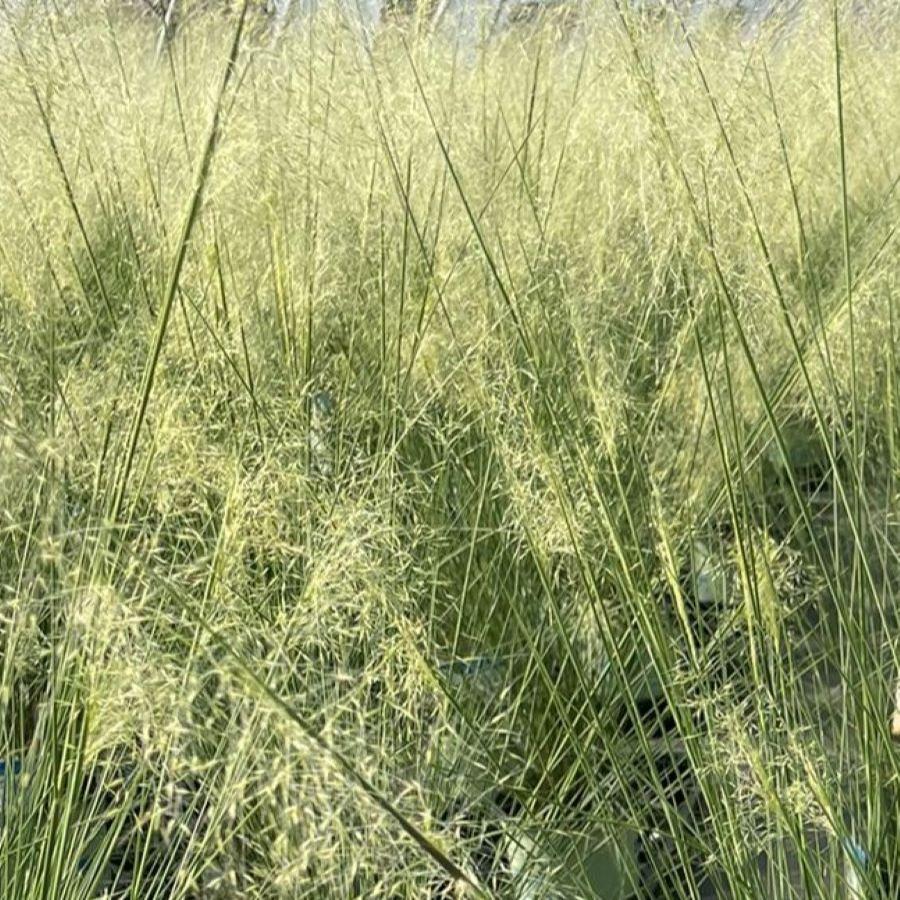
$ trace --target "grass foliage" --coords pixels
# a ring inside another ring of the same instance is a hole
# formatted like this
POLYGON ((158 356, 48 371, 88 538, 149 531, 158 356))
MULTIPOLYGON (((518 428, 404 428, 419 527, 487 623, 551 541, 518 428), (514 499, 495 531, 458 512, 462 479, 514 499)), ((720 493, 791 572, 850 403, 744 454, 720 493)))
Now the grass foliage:
POLYGON ((0 74, 0 755, 7 767, 0 839, 0 896, 14 898, 143 898, 896 896, 898 756, 887 729, 897 670, 899 373, 897 308, 900 59, 889 27, 812 1, 788 21, 774 17, 751 39, 723 14, 682 26, 608 3, 572 21, 519 22, 485 44, 432 33, 414 19, 370 30, 328 9, 272 38, 251 9, 190 20, 167 46, 145 22, 113 4, 3 12, 0 74), (868 864, 843 850, 849 840, 867 849, 868 864))

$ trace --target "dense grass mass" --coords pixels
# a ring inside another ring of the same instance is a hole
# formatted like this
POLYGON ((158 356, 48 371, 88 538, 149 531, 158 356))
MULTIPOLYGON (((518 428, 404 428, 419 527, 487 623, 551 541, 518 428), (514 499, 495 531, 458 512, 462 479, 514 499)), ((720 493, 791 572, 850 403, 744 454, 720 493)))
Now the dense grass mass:
POLYGON ((724 14, 680 24, 606 4, 572 17, 514 24, 483 44, 429 32, 415 16, 369 31, 328 10, 274 36, 251 14, 192 17, 167 46, 145 20, 99 3, 77 11, 4 12, 0 71, 0 758, 7 766, 0 840, 2 898, 534 898, 898 896, 898 756, 888 729, 898 665, 898 215, 900 211, 900 62, 891 27, 810 3, 788 25, 774 16, 752 39, 724 14))

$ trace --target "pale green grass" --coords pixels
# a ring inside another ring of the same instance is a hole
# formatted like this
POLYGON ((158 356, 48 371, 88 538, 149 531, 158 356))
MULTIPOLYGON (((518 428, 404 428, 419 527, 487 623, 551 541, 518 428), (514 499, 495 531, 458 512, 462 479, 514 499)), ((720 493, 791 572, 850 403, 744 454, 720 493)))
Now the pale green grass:
POLYGON ((537 897, 740 897, 849 896, 848 878, 862 879, 864 896, 897 896, 898 756, 888 729, 898 671, 898 215, 900 211, 900 62, 892 34, 811 2, 787 39, 776 22, 750 43, 721 17, 683 31, 677 21, 646 22, 609 2, 562 40, 559 21, 510 30, 483 47, 462 47, 414 22, 360 40, 358 24, 327 12, 274 43, 250 15, 192 19, 159 58, 154 29, 109 7, 14 17, 0 64, 0 759, 23 765, 7 786, 0 836, 0 897, 31 898, 148 897, 451 897, 537 897), (847 837, 866 847, 874 863, 857 871, 841 847, 847 837), (478 863, 493 839, 506 862, 478 863))

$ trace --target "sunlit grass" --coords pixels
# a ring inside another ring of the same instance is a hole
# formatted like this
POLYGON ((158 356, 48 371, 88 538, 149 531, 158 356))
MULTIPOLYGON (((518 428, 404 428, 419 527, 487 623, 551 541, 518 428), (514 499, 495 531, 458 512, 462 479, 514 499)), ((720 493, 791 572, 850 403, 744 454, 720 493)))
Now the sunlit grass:
POLYGON ((519 24, 476 46, 412 21, 370 30, 328 10, 273 39, 255 15, 192 18, 167 46, 148 23, 111 5, 80 13, 7 14, 0 63, 0 527, 0 757, 7 769, 0 835, 0 897, 499 897, 896 896, 898 754, 889 734, 897 673, 898 421, 897 244, 900 67, 889 24, 811 3, 790 23, 774 18, 751 38, 727 17, 651 20, 610 2, 586 11, 580 23, 519 24))

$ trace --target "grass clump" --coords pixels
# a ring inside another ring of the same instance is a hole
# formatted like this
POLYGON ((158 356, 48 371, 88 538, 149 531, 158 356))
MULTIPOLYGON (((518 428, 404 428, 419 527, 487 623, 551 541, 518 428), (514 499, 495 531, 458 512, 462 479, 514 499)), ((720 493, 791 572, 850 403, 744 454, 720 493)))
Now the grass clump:
POLYGON ((417 12, 371 29, 334 8, 270 31, 249 4, 224 16, 187 15, 164 41, 148 21, 109 4, 96 10, 4 11, 0 90, 7 123, 0 144, 0 504, 0 756, 6 767, 0 836, 0 894, 12 897, 561 897, 896 896, 898 757, 888 730, 897 673, 897 202, 896 53, 892 20, 812 4, 750 32, 726 17, 649 16, 616 3, 557 20, 508 22, 482 41, 417 12))

